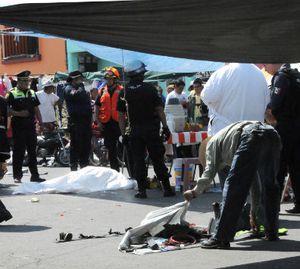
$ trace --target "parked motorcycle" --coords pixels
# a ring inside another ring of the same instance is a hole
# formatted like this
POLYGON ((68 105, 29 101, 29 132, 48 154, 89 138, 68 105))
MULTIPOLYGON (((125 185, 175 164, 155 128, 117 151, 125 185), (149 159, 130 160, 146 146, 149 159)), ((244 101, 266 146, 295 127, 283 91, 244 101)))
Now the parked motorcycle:
MULTIPOLYGON (((47 159, 48 160, 54 157, 54 161, 63 166, 69 166, 70 160, 70 151, 69 140, 64 137, 64 129, 55 129, 54 131, 48 132, 44 132, 44 134, 37 137, 37 157, 43 159, 38 163, 47 163, 47 159)), ((24 165, 28 164, 28 156, 26 155, 24 159, 24 165)))

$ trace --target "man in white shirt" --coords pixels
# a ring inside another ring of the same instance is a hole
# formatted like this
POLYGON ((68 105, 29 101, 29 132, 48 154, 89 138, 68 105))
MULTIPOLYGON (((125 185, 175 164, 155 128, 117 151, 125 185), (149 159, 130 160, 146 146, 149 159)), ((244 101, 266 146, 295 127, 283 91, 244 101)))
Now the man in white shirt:
MULTIPOLYGON (((230 63, 213 73, 201 93, 201 98, 208 107, 210 120, 208 126, 208 135, 210 136, 214 135, 219 131, 229 125, 238 121, 245 120, 251 120, 263 122, 266 108, 270 100, 270 93, 268 89, 267 83, 262 73, 259 68, 252 64, 230 63)), ((218 175, 220 180, 222 189, 229 170, 229 166, 223 170, 219 171, 218 175)))
POLYGON ((167 95, 166 100, 166 104, 169 104, 170 100, 173 99, 178 99, 180 104, 182 105, 186 112, 187 108, 187 97, 184 91, 185 84, 183 80, 178 80, 175 82, 175 86, 174 91, 172 91, 167 95))
POLYGON ((255 120, 263 122, 264 120, 264 114, 270 99, 270 95, 265 78, 259 68, 252 64, 230 63, 213 73, 201 93, 201 98, 208 107, 209 109, 210 120, 208 128, 208 132, 210 136, 216 134, 218 131, 232 123, 242 120, 255 120))
POLYGON ((55 111, 54 107, 58 104, 60 99, 59 98, 55 93, 54 95, 55 88, 55 84, 50 80, 43 85, 43 91, 38 91, 36 94, 38 98, 40 103, 39 108, 41 116, 42 122, 39 124, 41 124, 45 127, 52 129, 54 127, 53 125, 56 121, 55 111))

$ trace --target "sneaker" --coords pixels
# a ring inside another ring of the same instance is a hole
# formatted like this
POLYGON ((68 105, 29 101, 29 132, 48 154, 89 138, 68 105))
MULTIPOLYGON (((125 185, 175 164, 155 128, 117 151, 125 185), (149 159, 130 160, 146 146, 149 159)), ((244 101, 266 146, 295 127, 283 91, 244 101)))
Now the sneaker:
POLYGON ((142 199, 146 199, 147 197, 147 196, 146 192, 137 192, 134 197, 137 198, 142 199))
POLYGON ((32 182, 36 182, 40 183, 46 181, 45 179, 39 177, 37 178, 31 178, 30 181, 32 182))
POLYGON ((296 204, 298 205, 295 205, 292 209, 286 210, 285 210, 287 213, 294 214, 300 213, 300 205, 296 204))
POLYGON ((165 197, 172 197, 176 195, 176 193, 172 191, 165 191, 163 195, 165 197))
POLYGON ((22 183, 21 180, 21 178, 15 178, 14 181, 14 183, 22 183))
POLYGON ((201 242, 201 248, 208 249, 226 249, 230 248, 230 243, 227 241, 221 241, 214 238, 210 238, 209 240, 204 240, 206 241, 201 242))

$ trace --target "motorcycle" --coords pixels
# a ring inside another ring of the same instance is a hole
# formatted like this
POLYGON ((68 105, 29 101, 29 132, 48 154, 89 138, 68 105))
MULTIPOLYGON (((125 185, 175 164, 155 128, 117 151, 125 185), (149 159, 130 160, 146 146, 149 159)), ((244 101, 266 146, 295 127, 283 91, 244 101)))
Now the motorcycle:
MULTIPOLYGON (((42 135, 37 136, 37 157, 43 159, 38 164, 47 163, 48 159, 54 158, 55 162, 65 167, 69 166, 70 160, 70 146, 69 140, 64 137, 64 129, 56 129, 50 132, 46 132, 42 135)), ((24 159, 24 165, 28 164, 28 156, 26 155, 24 159)))

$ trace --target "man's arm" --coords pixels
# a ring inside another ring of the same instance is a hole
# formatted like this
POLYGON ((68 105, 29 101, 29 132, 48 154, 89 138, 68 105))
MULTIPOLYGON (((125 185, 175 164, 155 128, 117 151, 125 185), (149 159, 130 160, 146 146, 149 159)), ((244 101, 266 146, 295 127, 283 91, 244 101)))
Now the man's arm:
POLYGON ((287 90, 289 88, 290 84, 289 79, 283 74, 281 74, 274 78, 273 86, 272 84, 271 100, 268 106, 268 108, 274 117, 276 118, 280 112, 283 101, 285 99, 287 90))
POLYGON ((161 122, 162 122, 163 128, 166 128, 167 127, 167 123, 166 118, 163 107, 161 106, 157 106, 155 109, 157 114, 158 114, 159 117, 161 122))
POLYGON ((187 201, 189 201, 196 197, 200 194, 204 192, 210 185, 214 178, 219 168, 219 154, 217 150, 217 141, 215 141, 211 140, 208 144, 206 150, 206 164, 205 169, 202 175, 197 181, 197 183, 195 187, 191 190, 184 192, 184 196, 187 201))
POLYGON ((34 109, 36 117, 40 125, 41 123, 42 125, 42 119, 40 111, 37 105, 36 107, 35 105, 34 109))
POLYGON ((123 112, 118 111, 120 112, 118 112, 119 118, 119 126, 121 133, 122 136, 126 135, 125 134, 126 126, 126 122, 125 113, 123 112))
POLYGON ((222 79, 219 75, 218 77, 218 72, 214 72, 211 76, 201 92, 201 101, 202 99, 204 103, 210 107, 213 107, 213 104, 219 101, 221 97, 222 93, 222 79))

